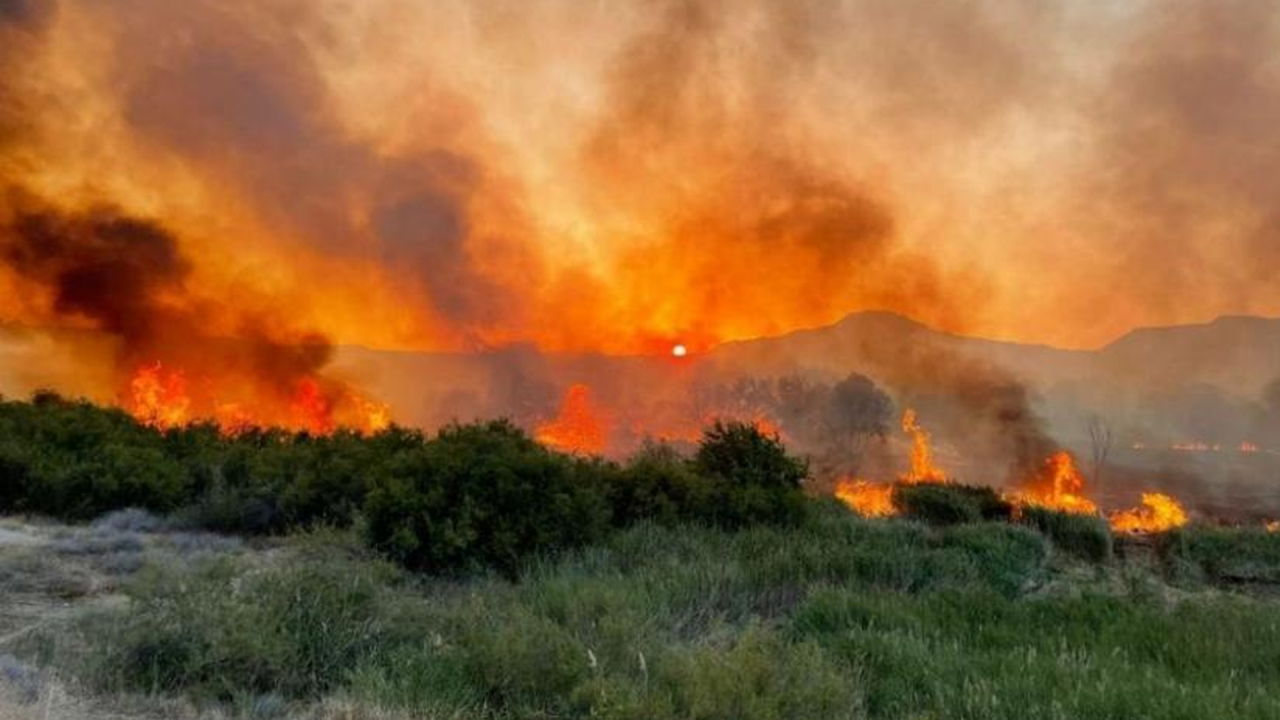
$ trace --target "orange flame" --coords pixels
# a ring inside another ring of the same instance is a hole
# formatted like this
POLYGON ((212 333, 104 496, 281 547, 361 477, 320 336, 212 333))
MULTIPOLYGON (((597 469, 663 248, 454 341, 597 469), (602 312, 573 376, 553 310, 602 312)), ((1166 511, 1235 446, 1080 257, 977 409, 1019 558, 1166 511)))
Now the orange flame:
POLYGON ((1246 441, 1241 443, 1239 450, 1243 453, 1256 453, 1260 451, 1259 445, 1248 441, 1246 441))
POLYGON ((130 381, 131 401, 127 403, 127 410, 142 423, 161 429, 177 427, 187 422, 191 400, 187 392, 186 378, 180 370, 166 369, 158 362, 140 367, 130 381))
POLYGON ((946 474, 933 464, 930 434, 919 425, 916 411, 908 408, 904 413, 902 420, 903 431, 908 434, 912 441, 911 463, 909 472, 899 477, 902 482, 908 484, 935 483, 946 483, 946 474))
POLYGON ((605 424, 593 406, 589 387, 579 383, 568 388, 557 417, 537 427, 535 436, 539 442, 560 450, 593 454, 602 452, 608 443, 605 424))
POLYGON ((1280 520, 1271 520, 1265 522, 1264 527, 1267 533, 1280 533, 1280 520))
POLYGON ((331 433, 334 428, 330 404, 319 384, 313 377, 302 378, 297 387, 290 408, 294 424, 312 433, 321 435, 331 433))
POLYGON ((1141 532, 1159 532, 1183 526, 1188 522, 1187 514, 1179 502, 1170 496, 1159 493, 1144 493, 1142 497, 1142 507, 1118 512, 1111 515, 1110 523, 1114 531, 1134 533, 1141 532))
POLYGON ((1046 460, 1040 471, 1030 483, 1030 487, 1019 494, 1017 499, 1024 503, 1059 511, 1076 514, 1096 514, 1098 509, 1095 503, 1084 495, 1084 482, 1070 453, 1066 451, 1059 451, 1046 460))
POLYGON ((834 495, 853 511, 865 517, 889 517, 899 513, 892 500, 893 490, 892 484, 871 482, 855 479, 848 479, 838 481, 834 495))
POLYGON ((140 367, 129 380, 121 404, 139 422, 162 430, 180 427, 201 420, 212 420, 226 435, 237 435, 257 427, 275 426, 322 435, 330 434, 341 424, 365 432, 377 432, 391 423, 390 409, 384 404, 367 399, 352 391, 343 391, 340 383, 327 382, 315 377, 302 377, 290 395, 246 381, 236 384, 234 376, 222 377, 217 380, 198 376, 190 380, 184 370, 167 367, 158 361, 140 367), (235 387, 235 399, 219 398, 229 384, 235 387))

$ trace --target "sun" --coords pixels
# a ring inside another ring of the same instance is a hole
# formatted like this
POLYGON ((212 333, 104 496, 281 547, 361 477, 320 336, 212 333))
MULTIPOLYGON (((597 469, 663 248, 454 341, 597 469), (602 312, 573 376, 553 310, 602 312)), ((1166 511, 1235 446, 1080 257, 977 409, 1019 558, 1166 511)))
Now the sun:
POLYGON ((688 354, 688 350, 684 344, 676 344, 672 347, 671 352, 672 356, 678 358, 683 358, 688 354))

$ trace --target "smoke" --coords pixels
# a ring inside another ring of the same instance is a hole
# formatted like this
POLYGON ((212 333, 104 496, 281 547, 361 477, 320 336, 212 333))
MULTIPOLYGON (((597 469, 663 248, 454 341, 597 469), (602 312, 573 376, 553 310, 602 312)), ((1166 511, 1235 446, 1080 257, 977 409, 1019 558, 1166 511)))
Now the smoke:
POLYGON ((341 383, 321 375, 333 352, 327 338, 287 326, 264 314, 251 314, 191 295, 186 285, 192 269, 171 232, 154 221, 128 216, 115 208, 103 207, 68 213, 31 201, 10 200, 10 215, 0 226, 0 261, 21 275, 24 289, 43 306, 43 315, 52 321, 83 326, 104 333, 115 342, 111 354, 120 399, 129 405, 129 380, 138 369, 156 363, 198 383, 182 402, 194 402, 200 417, 215 417, 219 405, 249 413, 239 405, 252 403, 257 417, 292 425, 281 409, 292 402, 302 383, 313 383, 327 407, 349 400, 341 383), (210 332, 225 321, 234 323, 234 337, 217 337, 210 332))
POLYGON ((47 208, 19 210, 0 231, 0 260, 36 286, 49 292, 52 312, 93 321, 95 326, 120 338, 127 347, 137 348, 154 344, 155 336, 170 326, 174 311, 165 307, 165 297, 180 297, 190 267, 179 253, 175 241, 166 231, 153 223, 121 215, 117 210, 103 208, 68 216, 47 208))
MULTIPOLYGON (((1267 2, 1192 0, 1103 5, 1055 1, 937 3, 926 0, 673 0, 586 9, 574 1, 415 3, 398 0, 188 0, 0 0, 0 167, 6 240, 0 276, 0 321, 97 327, 118 339, 120 374, 154 358, 206 368, 202 354, 273 382, 322 373, 337 345, 487 352, 522 342, 538 350, 656 354, 679 342, 699 353, 720 343, 827 324, 854 310, 882 307, 955 331, 1089 346, 1140 323, 1173 322, 1228 312, 1277 312, 1280 219, 1270 179, 1280 162, 1277 10, 1267 2)), ((1010 373, 938 350, 890 342, 867 371, 901 398, 938 403, 942 423, 973 424, 977 443, 1021 473, 1054 446, 1027 390, 1010 373)), ((535 351, 497 351, 474 387, 457 385, 437 404, 463 414, 509 413, 531 420, 553 409, 571 376, 545 367, 535 351)), ((682 400, 674 394, 619 387, 617 397, 674 417, 682 400)))

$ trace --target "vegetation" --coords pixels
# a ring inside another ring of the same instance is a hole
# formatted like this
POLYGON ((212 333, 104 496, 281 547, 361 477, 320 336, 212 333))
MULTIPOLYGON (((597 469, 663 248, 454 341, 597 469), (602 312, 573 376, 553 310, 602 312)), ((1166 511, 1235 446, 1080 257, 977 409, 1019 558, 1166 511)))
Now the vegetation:
MULTIPOLYGON (((745 425, 715 424, 691 458, 655 443, 621 464, 568 456, 545 449, 506 421, 454 425, 433 436, 396 428, 370 437, 259 432, 226 438, 203 426, 158 433, 117 413, 44 395, 34 403, 0 403, 0 502, 6 512, 39 512, 73 520, 115 510, 89 526, 22 529, 27 545, 0 548, 0 605, 50 608, 48 616, 17 632, 0 613, 0 712, 10 682, 40 707, 42 677, 68 677, 76 692, 217 707, 235 717, 608 718, 698 719, 869 718, 875 719, 1272 718, 1280 704, 1280 533, 1194 526, 1156 538, 1153 553, 1115 553, 1105 521, 1028 507, 1008 523, 1011 508, 991 490, 954 485, 901 486, 894 494, 904 519, 864 520, 834 501, 803 496, 806 467, 773 438, 745 425), (193 525, 253 536, 244 541, 192 530, 193 525)), ((187 717, 166 705, 151 716, 187 717)))
POLYGON ((291 538, 271 553, 235 554, 201 562, 151 564, 125 584, 130 603, 83 615, 28 642, 51 662, 105 694, 162 692, 222 704, 247 718, 334 701, 392 716, 467 718, 996 718, 1271 718, 1280 700, 1280 608, 1266 598, 1214 590, 1166 592, 1157 565, 1100 570, 1056 560, 1040 533, 1028 528, 994 522, 938 528, 910 522, 862 520, 832 503, 820 503, 799 526, 758 525, 733 531, 707 527, 643 523, 557 557, 529 560, 513 578, 485 575, 459 580, 409 574, 362 552, 355 535, 324 531, 291 538))
POLYGON ((991 487, 933 483, 911 484, 899 483, 894 486, 893 495, 894 504, 904 516, 931 524, 944 525, 979 522, 986 520, 1008 520, 1012 515, 1013 506, 991 487))
POLYGON ((706 523, 724 527, 801 521, 808 505, 801 489, 808 467, 786 452, 779 441, 744 423, 717 423, 709 429, 694 458, 688 460, 661 446, 643 451, 624 466, 557 453, 537 443, 508 421, 449 426, 432 437, 396 426, 368 437, 344 430, 327 436, 256 429, 227 437, 209 424, 160 431, 139 424, 125 413, 45 393, 30 403, 0 402, 0 512, 35 513, 68 520, 83 520, 128 507, 171 513, 187 527, 247 535, 279 534, 316 526, 348 527, 361 517, 371 545, 412 569, 448 573, 490 568, 510 573, 529 555, 557 551, 601 539, 609 531, 644 520, 706 523))
POLYGON ((1043 533, 1060 549, 1085 560, 1102 563, 1112 557, 1113 550, 1113 538, 1108 523, 1101 517, 1069 513, 1033 506, 1021 509, 1021 520, 1043 533))

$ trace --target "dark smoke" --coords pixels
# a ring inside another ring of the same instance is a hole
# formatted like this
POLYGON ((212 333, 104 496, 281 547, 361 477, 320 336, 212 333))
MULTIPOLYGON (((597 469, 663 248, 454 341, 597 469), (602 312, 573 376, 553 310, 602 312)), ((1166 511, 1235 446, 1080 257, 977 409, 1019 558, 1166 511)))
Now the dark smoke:
POLYGON ((320 375, 332 357, 331 343, 323 336, 283 325, 260 313, 234 311, 191 295, 186 284, 192 269, 172 232, 153 220, 134 217, 109 207, 69 212, 14 199, 9 219, 0 226, 0 264, 17 274, 31 293, 47 297, 53 322, 86 324, 115 340, 116 381, 123 394, 126 379, 142 365, 158 362, 215 384, 192 390, 212 394, 195 398, 206 413, 211 402, 235 398, 248 387, 250 397, 289 398, 305 377, 321 382, 326 395, 340 392, 340 385, 320 375), (235 324, 228 336, 214 335, 212 328, 225 321, 235 324))
POLYGON ((128 217, 114 209, 104 208, 66 215, 50 209, 19 210, 8 224, 0 228, 0 260, 19 275, 51 293, 54 311, 60 315, 91 320, 96 327, 120 338, 126 347, 137 348, 152 343, 154 334, 171 323, 174 311, 166 307, 166 298, 181 296, 190 267, 180 254, 174 237, 154 222, 128 217))

